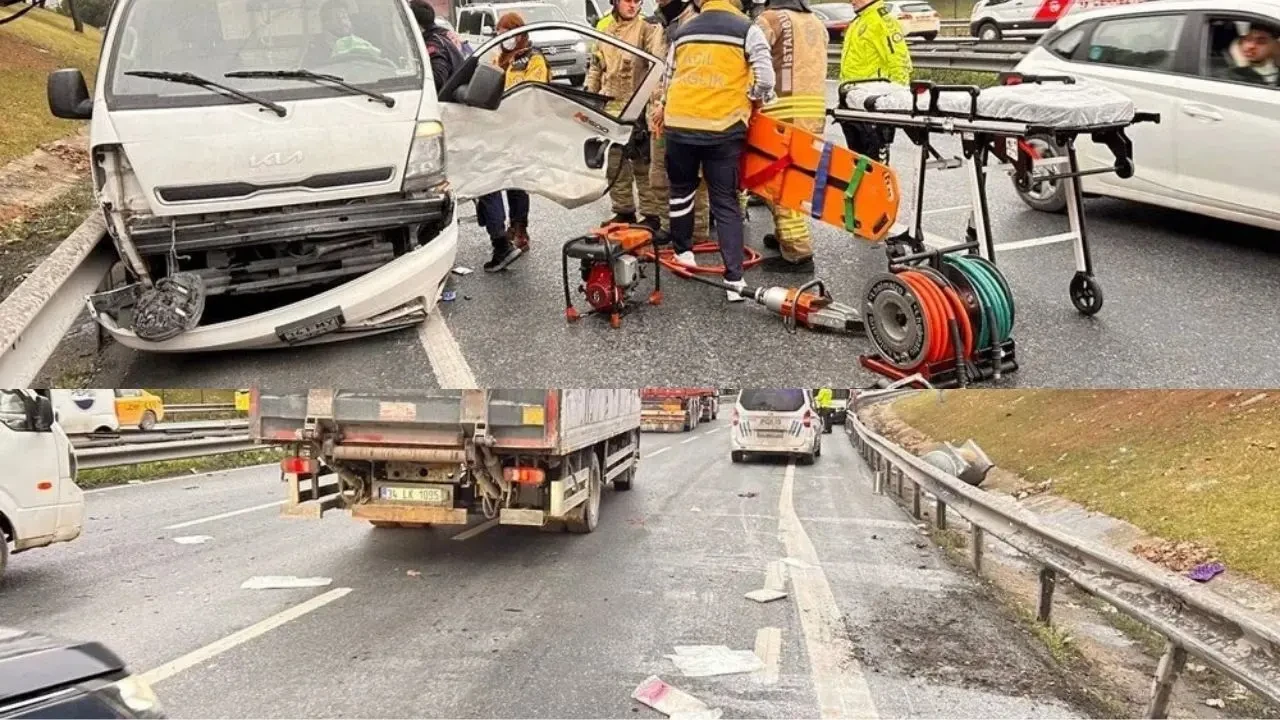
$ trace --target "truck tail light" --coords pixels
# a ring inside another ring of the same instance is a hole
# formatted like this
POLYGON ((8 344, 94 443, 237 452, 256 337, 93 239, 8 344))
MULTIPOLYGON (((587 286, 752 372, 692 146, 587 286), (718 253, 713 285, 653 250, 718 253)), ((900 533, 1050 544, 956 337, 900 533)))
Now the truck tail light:
POLYGON ((281 461, 281 468, 283 473, 289 474, 304 475, 313 474, 315 466, 312 458, 297 456, 284 457, 281 461))
POLYGON ((517 484, 528 485, 541 485, 545 479, 545 471, 539 468, 533 467, 516 466, 504 468, 504 479, 509 482, 517 484))

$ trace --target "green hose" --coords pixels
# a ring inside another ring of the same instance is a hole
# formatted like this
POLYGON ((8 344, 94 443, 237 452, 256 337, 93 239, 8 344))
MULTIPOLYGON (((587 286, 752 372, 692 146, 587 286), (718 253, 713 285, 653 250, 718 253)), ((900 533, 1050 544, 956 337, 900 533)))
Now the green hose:
POLYGON ((989 263, 979 262, 979 258, 960 256, 945 256, 943 259, 961 272, 973 287, 983 311, 979 313, 981 319, 978 337, 978 347, 984 348, 1003 343, 1011 337, 1014 317, 1014 302, 1005 282, 997 269, 989 263), (991 311, 992 322, 988 321, 987 308, 991 311))

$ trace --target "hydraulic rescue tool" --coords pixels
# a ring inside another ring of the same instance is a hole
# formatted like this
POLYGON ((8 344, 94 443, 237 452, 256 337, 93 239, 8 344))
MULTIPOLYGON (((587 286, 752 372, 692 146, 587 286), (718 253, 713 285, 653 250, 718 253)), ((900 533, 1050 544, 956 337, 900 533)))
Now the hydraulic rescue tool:
POLYGON ((827 291, 822 279, 814 279, 796 289, 778 286, 738 288, 720 279, 690 274, 686 277, 701 283, 736 292, 781 316, 788 331, 795 332, 798 325, 813 330, 828 330, 836 332, 860 332, 864 327, 856 308, 837 302, 827 291))
MULTIPOLYGON (((621 316, 632 303, 632 296, 643 275, 641 250, 651 249, 653 242, 653 231, 644 225, 610 224, 567 242, 562 246, 562 279, 566 306, 565 313, 567 321, 574 322, 581 316, 573 305, 569 277, 569 262, 571 258, 579 261, 582 283, 577 290, 584 294, 591 309, 588 313, 607 315, 613 328, 621 326, 621 316)), ((653 289, 648 298, 649 304, 658 305, 662 300, 658 253, 646 253, 653 263, 653 289)))

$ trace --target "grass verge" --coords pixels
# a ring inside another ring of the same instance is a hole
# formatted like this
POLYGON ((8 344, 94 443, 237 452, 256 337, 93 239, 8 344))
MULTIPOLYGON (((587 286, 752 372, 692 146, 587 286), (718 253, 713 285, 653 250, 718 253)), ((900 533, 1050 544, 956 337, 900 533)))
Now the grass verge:
POLYGON ((0 299, 4 298, 62 242, 81 224, 96 204, 90 179, 85 178, 52 202, 26 218, 0 225, 0 299))
MULTIPOLYGON (((83 34, 74 33, 70 19, 48 10, 34 9, 19 19, 0 27, 0 97, 4 98, 4 112, 0 114, 0 165, 29 153, 41 145, 72 133, 82 126, 81 122, 55 119, 49 111, 46 94, 47 76, 51 71, 66 67, 79 67, 92 87, 102 38, 100 31, 87 25, 83 34)), ((23 6, 16 5, 0 9, 0 18, 8 17, 23 6)))
POLYGON ((179 460, 161 461, 124 466, 79 470, 75 481, 81 488, 86 489, 124 484, 134 481, 143 481, 232 469, 278 462, 284 452, 277 449, 259 449, 243 452, 204 456, 179 460))
POLYGON ((972 436, 999 465, 1035 484, 1044 483, 1050 492, 1131 523, 1149 533, 1171 541, 1196 543, 1212 550, 1229 568, 1280 588, 1280 553, 1276 553, 1276 538, 1280 537, 1280 516, 1274 509, 1280 486, 1280 393, 1209 391, 969 390, 945 393, 942 404, 929 392, 899 401, 894 408, 906 423, 937 440, 960 442, 972 436))

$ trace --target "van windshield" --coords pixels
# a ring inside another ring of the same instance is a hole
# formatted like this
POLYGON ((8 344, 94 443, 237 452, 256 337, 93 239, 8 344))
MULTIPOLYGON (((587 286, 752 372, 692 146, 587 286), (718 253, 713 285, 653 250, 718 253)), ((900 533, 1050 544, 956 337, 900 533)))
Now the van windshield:
POLYGON ((804 392, 800 389, 764 389, 762 390, 743 390, 738 401, 743 409, 749 412, 794 412, 804 407, 804 392))
POLYGON ((369 90, 387 92, 423 89, 424 76, 416 36, 418 29, 397 0, 245 0, 125 0, 108 53, 107 102, 112 109, 204 106, 237 102, 205 87, 126 75, 136 71, 189 73, 268 100, 297 100, 341 95, 333 86, 280 78, 225 78, 226 73, 247 70, 307 70, 341 77, 347 82, 369 90))

